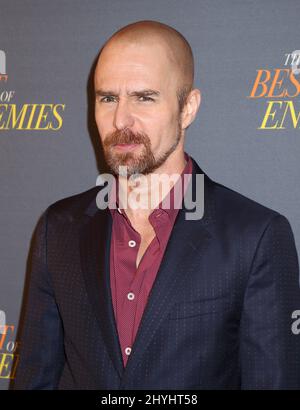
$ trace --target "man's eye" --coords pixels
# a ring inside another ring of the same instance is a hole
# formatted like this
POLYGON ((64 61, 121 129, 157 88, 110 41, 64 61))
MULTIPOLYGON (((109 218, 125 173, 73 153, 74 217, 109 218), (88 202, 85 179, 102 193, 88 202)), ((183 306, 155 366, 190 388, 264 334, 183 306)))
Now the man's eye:
POLYGON ((140 96, 139 99, 141 101, 154 101, 154 99, 150 97, 146 96, 140 96))
POLYGON ((108 102, 111 102, 115 99, 113 98, 115 97, 108 96, 100 98, 100 102, 106 102, 104 103, 108 102))

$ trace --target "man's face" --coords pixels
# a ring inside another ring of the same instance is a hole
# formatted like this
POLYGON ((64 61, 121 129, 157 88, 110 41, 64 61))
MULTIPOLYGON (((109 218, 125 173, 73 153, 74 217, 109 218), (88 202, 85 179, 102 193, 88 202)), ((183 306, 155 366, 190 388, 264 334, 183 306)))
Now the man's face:
POLYGON ((115 174, 119 174, 119 165, 127 166, 127 176, 136 173, 148 174, 161 166, 173 151, 180 148, 182 144, 181 134, 180 117, 176 92, 178 85, 178 76, 167 55, 164 47, 158 44, 150 45, 143 45, 114 43, 105 48, 102 52, 95 71, 95 89, 96 93, 95 116, 98 129, 102 143, 107 164, 115 174))

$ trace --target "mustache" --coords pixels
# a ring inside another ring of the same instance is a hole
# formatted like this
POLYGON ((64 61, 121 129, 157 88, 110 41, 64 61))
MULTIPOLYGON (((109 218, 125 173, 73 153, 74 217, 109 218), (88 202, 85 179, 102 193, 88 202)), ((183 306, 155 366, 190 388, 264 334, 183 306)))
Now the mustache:
POLYGON ((106 147, 118 144, 140 144, 149 145, 150 141, 149 137, 144 133, 135 133, 130 130, 122 131, 117 130, 112 133, 108 135, 104 141, 104 146, 107 146, 106 147))

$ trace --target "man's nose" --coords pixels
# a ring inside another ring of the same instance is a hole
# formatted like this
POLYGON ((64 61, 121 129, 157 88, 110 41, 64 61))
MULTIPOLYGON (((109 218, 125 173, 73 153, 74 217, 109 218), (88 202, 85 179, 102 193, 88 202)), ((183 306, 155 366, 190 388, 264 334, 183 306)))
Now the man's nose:
POLYGON ((134 120, 130 107, 129 103, 125 100, 118 102, 117 107, 114 114, 114 126, 115 128, 120 130, 133 125, 134 121, 134 120))

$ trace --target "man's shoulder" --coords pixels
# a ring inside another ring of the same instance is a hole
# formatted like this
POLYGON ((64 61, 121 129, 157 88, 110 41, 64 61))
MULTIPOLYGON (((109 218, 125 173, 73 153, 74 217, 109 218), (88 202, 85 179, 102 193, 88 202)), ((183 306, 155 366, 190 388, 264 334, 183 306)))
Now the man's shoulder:
MULTIPOLYGON (((251 198, 250 195, 244 194, 230 187, 210 178, 199 166, 197 162, 193 160, 196 173, 205 174, 204 183, 206 187, 204 195, 204 204, 209 208, 207 211, 209 221, 212 221, 211 217, 218 223, 223 226, 225 224, 242 228, 251 224, 256 226, 265 224, 277 217, 286 218, 270 206, 263 204, 260 200, 251 198)), ((206 211, 204 210, 204 216, 206 211)))
POLYGON ((222 225, 227 223, 239 227, 249 227, 250 225, 262 228, 267 226, 272 219, 280 217, 286 219, 286 217, 276 210, 264 204, 220 183, 215 181, 211 181, 213 196, 214 209, 216 220, 220 222, 222 225))
POLYGON ((99 185, 89 189, 67 197, 58 200, 49 205, 46 211, 47 212, 57 217, 67 218, 69 220, 77 219, 82 217, 88 209, 92 206, 96 207, 96 197, 99 190, 99 185))

